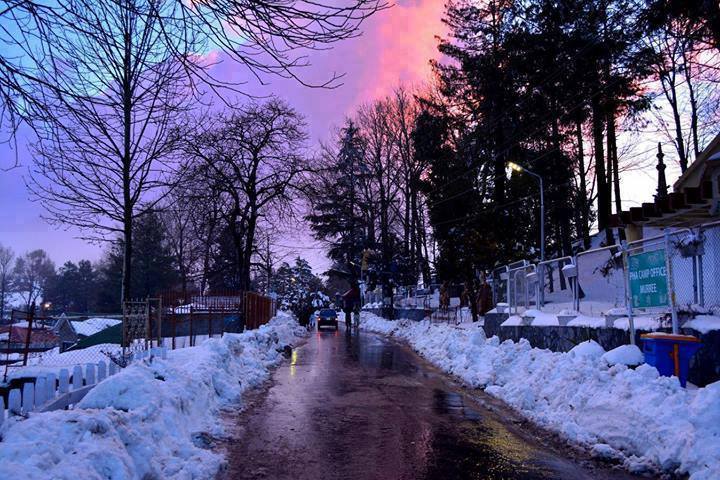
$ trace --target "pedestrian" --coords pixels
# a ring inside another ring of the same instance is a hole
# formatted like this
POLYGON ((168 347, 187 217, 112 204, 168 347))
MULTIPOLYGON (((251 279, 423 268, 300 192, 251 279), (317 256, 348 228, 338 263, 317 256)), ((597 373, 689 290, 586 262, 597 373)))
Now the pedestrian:
POLYGON ((469 306, 472 302, 471 297, 472 286, 470 281, 465 281, 464 288, 461 294, 460 299, 460 306, 461 308, 469 306))
POLYGON ((345 317, 346 327, 346 333, 350 333, 352 322, 352 317, 354 312, 359 305, 360 295, 359 287, 357 281, 353 279, 350 283, 350 289, 343 294, 343 309, 345 317))
POLYGON ((439 295, 439 305, 441 310, 449 310, 450 300, 449 283, 450 282, 446 281, 441 284, 439 295))
POLYGON ((494 307, 493 303, 492 294, 492 290, 484 274, 482 276, 481 283, 479 287, 477 296, 478 298, 478 302, 479 314, 483 316, 494 307))
POLYGON ((472 322, 478 322, 479 294, 479 286, 476 279, 471 283, 467 281, 468 294, 472 317, 472 322))

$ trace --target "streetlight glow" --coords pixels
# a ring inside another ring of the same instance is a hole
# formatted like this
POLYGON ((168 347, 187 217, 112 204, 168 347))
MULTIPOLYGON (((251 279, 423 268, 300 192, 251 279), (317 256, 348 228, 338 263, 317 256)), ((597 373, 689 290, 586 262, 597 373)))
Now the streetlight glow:
POLYGON ((507 165, 513 170, 519 172, 521 172, 525 170, 523 167, 513 162, 508 162, 507 165))

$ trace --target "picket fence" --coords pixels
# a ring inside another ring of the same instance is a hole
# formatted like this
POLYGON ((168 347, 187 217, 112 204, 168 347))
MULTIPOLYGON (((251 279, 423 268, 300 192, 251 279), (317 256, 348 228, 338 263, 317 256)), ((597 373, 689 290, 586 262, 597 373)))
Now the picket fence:
MULTIPOLYGON (((4 421, 12 416, 26 416, 32 412, 45 412, 68 408, 78 403, 95 386, 106 378, 115 374, 119 371, 119 367, 113 362, 106 363, 103 359, 96 364, 87 364, 84 369, 79 365, 74 366, 71 376, 68 369, 61 369, 58 375, 51 373, 37 377, 35 383, 29 382, 24 384, 22 389, 18 388, 9 391, 7 406, 5 404, 4 399, 0 396, 0 427, 4 421)), ((156 357, 167 359, 167 347, 158 347, 136 352, 130 358, 130 362, 156 357)))

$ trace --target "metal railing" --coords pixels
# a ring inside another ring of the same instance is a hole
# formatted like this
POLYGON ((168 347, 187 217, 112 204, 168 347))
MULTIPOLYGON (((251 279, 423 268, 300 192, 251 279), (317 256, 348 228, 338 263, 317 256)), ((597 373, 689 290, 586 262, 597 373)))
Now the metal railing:
POLYGON ((532 264, 517 266, 518 262, 496 268, 492 273, 493 300, 497 303, 507 302, 509 312, 520 313, 531 306, 552 313, 571 313, 592 316, 612 315, 629 317, 631 323, 634 314, 668 316, 675 331, 678 330, 678 313, 711 313, 720 311, 720 291, 717 280, 720 276, 720 222, 712 222, 693 228, 680 228, 635 241, 590 249, 576 254, 532 264), (668 298, 666 304, 632 308, 634 304, 644 304, 631 295, 629 261, 640 261, 638 255, 655 252, 665 258, 661 274, 668 283, 668 298))

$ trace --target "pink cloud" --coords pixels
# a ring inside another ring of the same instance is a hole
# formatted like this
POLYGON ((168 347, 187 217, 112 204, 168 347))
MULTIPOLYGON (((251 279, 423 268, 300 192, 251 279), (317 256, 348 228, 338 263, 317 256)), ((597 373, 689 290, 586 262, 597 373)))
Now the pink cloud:
POLYGON ((447 29, 442 22, 445 2, 436 0, 417 0, 400 3, 381 15, 368 29, 365 35, 367 42, 360 48, 366 52, 367 68, 365 72, 365 85, 358 93, 358 100, 370 100, 385 94, 399 83, 410 84, 417 83, 427 80, 431 73, 429 60, 438 57, 436 36, 442 36, 447 29))

